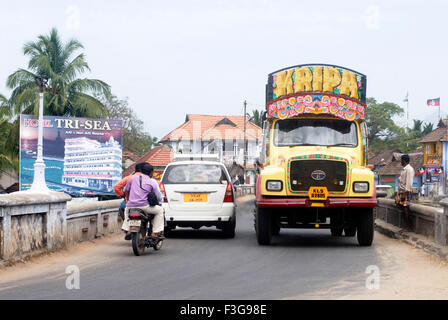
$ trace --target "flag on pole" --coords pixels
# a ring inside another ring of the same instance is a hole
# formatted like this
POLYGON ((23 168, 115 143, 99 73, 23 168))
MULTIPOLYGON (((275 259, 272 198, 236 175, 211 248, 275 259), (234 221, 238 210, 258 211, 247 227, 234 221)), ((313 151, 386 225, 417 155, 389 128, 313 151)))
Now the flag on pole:
POLYGON ((404 100, 402 101, 404 102, 408 102, 408 91, 407 93, 404 100))
POLYGON ((427 106, 439 106, 440 108, 440 97, 438 98, 432 99, 428 99, 427 102, 427 106))

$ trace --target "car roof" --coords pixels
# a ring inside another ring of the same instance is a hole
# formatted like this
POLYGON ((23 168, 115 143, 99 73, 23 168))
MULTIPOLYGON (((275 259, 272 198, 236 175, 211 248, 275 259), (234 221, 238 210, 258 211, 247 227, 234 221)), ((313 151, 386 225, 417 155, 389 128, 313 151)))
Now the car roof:
POLYGON ((168 164, 164 171, 164 175, 165 173, 167 168, 171 166, 183 165, 194 164, 216 165, 219 165, 223 170, 224 168, 225 173, 230 177, 229 173, 226 167, 222 162, 212 161, 191 160, 190 160, 186 160, 188 161, 180 161, 172 162, 168 164))
POLYGON ((211 161, 193 160, 187 160, 185 161, 178 161, 169 163, 168 166, 177 165, 196 164, 217 165, 219 165, 225 167, 223 163, 215 161, 211 161))

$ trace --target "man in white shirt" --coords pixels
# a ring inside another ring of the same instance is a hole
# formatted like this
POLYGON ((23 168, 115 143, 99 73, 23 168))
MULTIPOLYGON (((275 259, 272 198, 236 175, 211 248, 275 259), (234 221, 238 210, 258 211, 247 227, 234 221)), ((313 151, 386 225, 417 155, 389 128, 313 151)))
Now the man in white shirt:
POLYGON ((406 226, 402 231, 410 231, 409 216, 409 201, 410 195, 412 191, 412 186, 414 178, 415 172, 411 165, 409 164, 410 160, 409 155, 405 154, 401 158, 401 164, 403 168, 399 178, 398 192, 396 195, 395 202, 397 206, 403 208, 405 218, 406 226))

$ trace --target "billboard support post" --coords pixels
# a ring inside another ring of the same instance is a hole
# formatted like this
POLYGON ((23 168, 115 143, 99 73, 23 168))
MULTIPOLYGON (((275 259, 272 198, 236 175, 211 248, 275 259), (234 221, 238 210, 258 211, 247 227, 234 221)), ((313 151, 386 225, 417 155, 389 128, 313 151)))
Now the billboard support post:
POLYGON ((44 93, 43 95, 44 85, 42 79, 39 80, 41 81, 37 80, 40 89, 39 98, 39 112, 38 135, 37 158, 34 165, 34 176, 32 185, 30 191, 37 192, 48 192, 49 190, 46 184, 45 179, 45 164, 43 160, 43 123, 44 125, 43 118, 43 107, 44 93))

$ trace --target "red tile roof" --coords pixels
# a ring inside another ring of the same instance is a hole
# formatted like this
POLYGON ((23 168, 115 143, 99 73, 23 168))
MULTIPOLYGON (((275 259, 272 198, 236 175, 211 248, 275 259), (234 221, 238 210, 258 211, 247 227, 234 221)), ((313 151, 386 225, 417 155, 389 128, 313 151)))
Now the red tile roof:
POLYGON ((122 177, 125 177, 131 174, 135 171, 135 166, 137 163, 146 162, 150 163, 154 167, 166 167, 172 160, 174 155, 174 151, 170 148, 165 146, 157 146, 150 151, 139 159, 132 165, 123 172, 122 177))
MULTIPOLYGON (((401 172, 403 167, 402 167, 400 159, 401 158, 401 154, 396 154, 392 159, 392 161, 378 171, 379 175, 399 175, 401 172)), ((424 156, 421 147, 414 152, 409 154, 410 160, 410 164, 414 169, 415 171, 423 167, 424 163, 424 156)))
POLYGON ((386 165, 390 163, 392 161, 394 152, 395 153, 400 151, 396 149, 387 149, 389 150, 385 150, 378 154, 379 155, 373 156, 369 155, 368 164, 371 165, 386 165))
POLYGON ((246 120, 246 138, 249 140, 261 140, 262 129, 256 125, 249 121, 248 117, 240 116, 222 116, 210 115, 188 114, 184 123, 161 139, 161 142, 172 140, 190 140, 203 139, 210 140, 218 138, 226 139, 237 139, 241 140, 244 139, 244 120, 246 120))
POLYGON ((444 141, 448 141, 448 128, 444 126, 443 127, 439 127, 434 130, 417 142, 421 143, 433 142, 444 141))

